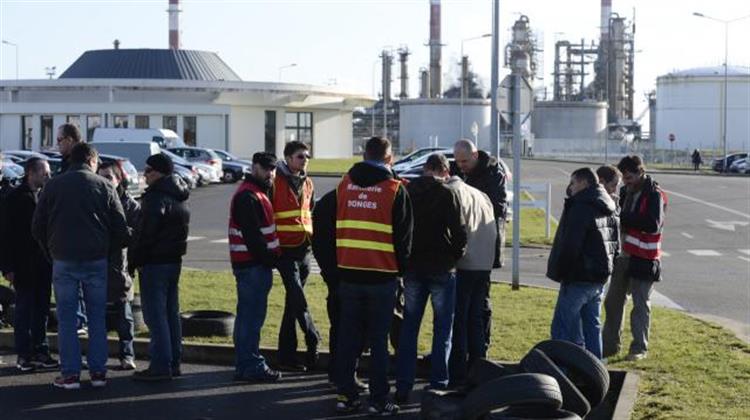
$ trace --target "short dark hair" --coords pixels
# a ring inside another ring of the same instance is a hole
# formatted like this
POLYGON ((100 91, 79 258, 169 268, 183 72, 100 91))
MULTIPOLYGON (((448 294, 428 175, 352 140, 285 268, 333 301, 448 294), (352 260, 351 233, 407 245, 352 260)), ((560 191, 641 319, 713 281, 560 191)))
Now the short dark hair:
POLYGON ((63 137, 70 137, 73 141, 77 143, 81 142, 82 138, 80 130, 77 125, 70 123, 65 123, 60 126, 60 129, 63 137))
POLYGON ((617 178, 621 177, 621 173, 618 168, 613 165, 604 165, 599 167, 596 171, 596 173, 600 181, 601 182, 608 183, 617 178))
POLYGON ((449 163, 446 157, 441 153, 431 153, 428 157, 424 165, 423 169, 438 172, 448 171, 450 167, 449 163))
POLYGON ((114 173, 117 178, 121 181, 124 179, 124 174, 120 166, 114 161, 107 161, 102 163, 98 167, 98 171, 109 169, 114 173))
POLYGON ((302 150, 309 150, 309 147, 304 143, 300 141, 295 140, 287 143, 286 144, 283 151, 284 156, 287 157, 294 155, 297 151, 302 150))
POLYGON ((391 148, 391 142, 387 138, 379 137, 375 136, 370 138, 366 143, 365 148, 365 159, 374 161, 383 162, 388 154, 388 152, 391 148))
POLYGON ((88 143, 80 142, 73 147, 70 155, 70 159, 72 163, 83 164, 87 164, 93 159, 98 159, 98 152, 92 147, 88 143))
POLYGON ((628 172, 634 174, 642 174, 645 170, 645 166, 640 156, 634 155, 630 155, 622 158, 616 167, 623 173, 628 172))
POLYGON ((579 181, 586 181, 590 185, 598 185, 598 179, 596 173, 589 167, 584 167, 574 171, 571 175, 574 178, 579 181))
POLYGON ((30 172, 38 170, 42 162, 46 162, 46 159, 38 157, 31 157, 23 163, 24 173, 24 177, 28 177, 30 172))

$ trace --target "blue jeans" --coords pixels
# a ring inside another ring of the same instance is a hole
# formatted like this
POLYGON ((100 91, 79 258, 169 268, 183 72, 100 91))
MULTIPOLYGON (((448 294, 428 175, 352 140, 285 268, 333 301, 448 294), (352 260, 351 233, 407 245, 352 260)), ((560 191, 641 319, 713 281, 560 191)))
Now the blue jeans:
POLYGON ((297 340, 296 323, 300 326, 305 338, 307 349, 316 349, 320 340, 320 336, 314 324, 312 316, 309 311, 307 301, 303 290, 309 274, 310 256, 309 253, 301 260, 297 260, 287 257, 282 257, 278 263, 277 268, 281 276, 286 291, 284 309, 279 333, 278 348, 279 359, 280 363, 292 364, 296 363, 297 340))
POLYGON ((336 372, 338 392, 350 398, 356 398, 358 393, 355 383, 355 368, 365 340, 370 343, 371 355, 369 371, 370 403, 384 404, 390 389, 388 382, 388 364, 389 360, 388 335, 391 325, 395 303, 397 285, 395 277, 386 283, 370 284, 351 283, 345 280, 339 284, 339 293, 341 308, 337 348, 337 361, 336 372))
POLYGON ((90 373, 106 373, 106 364, 108 353, 105 321, 106 311, 107 285, 107 258, 90 261, 68 261, 54 260, 53 265, 53 282, 58 318, 58 334, 61 368, 63 376, 80 375, 81 365, 81 351, 79 339, 77 333, 77 318, 76 314, 79 306, 79 289, 82 289, 84 298, 89 327, 89 342, 87 356, 90 373))
POLYGON ((149 351, 151 359, 149 369, 158 374, 171 374, 172 370, 179 368, 182 354, 182 338, 179 312, 178 285, 181 269, 181 263, 173 263, 169 264, 147 264, 143 267, 139 278, 140 282, 141 297, 144 320, 149 329, 150 336, 149 351))
POLYGON ((449 382, 448 369, 448 364, 451 347, 452 331, 455 303, 455 292, 456 282, 454 273, 426 274, 414 272, 408 272, 405 277, 405 300, 404 317, 400 333, 399 347, 397 355, 397 380, 396 387, 399 392, 408 392, 413 388, 416 371, 417 346, 419 331, 428 297, 431 301, 433 310, 433 333, 432 348, 430 360, 430 385, 434 388, 446 388, 449 382))
POLYGON ((561 283, 551 327, 551 335, 553 339, 566 340, 584 347, 598 358, 602 358, 601 313, 601 306, 604 288, 603 284, 581 282, 561 283))
POLYGON ((16 293, 14 327, 15 348, 18 356, 28 360, 35 355, 49 355, 49 349, 46 331, 50 306, 51 284, 48 276, 47 281, 42 280, 36 281, 32 278, 16 279, 15 287, 16 293))
POLYGON ((119 341, 119 356, 120 360, 129 359, 133 359, 134 357, 133 339, 134 333, 134 320, 132 310, 132 306, 130 301, 122 301, 118 300, 113 304, 117 317, 117 330, 119 341))
POLYGON ((272 287, 272 269, 261 264, 247 268, 235 269, 234 273, 236 280, 238 302, 233 336, 236 355, 236 376, 250 378, 261 375, 268 367, 264 358, 260 353, 259 345, 261 330, 266 317, 268 295, 272 287))
POLYGON ((487 350, 486 321, 490 284, 490 271, 478 271, 458 270, 456 274, 456 287, 455 314, 453 328, 452 348, 449 363, 451 383, 459 384, 464 382, 468 373, 469 365, 478 359, 486 357, 487 350))

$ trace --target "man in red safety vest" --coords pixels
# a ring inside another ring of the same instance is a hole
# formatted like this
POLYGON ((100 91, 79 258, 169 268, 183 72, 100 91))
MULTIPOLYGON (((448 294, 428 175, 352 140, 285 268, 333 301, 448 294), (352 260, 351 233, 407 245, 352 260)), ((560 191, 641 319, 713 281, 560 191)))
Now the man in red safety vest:
POLYGON ((666 194, 652 178, 646 174, 645 167, 641 158, 635 155, 624 157, 617 166, 621 173, 624 186, 621 190, 619 200, 621 210, 620 217, 622 254, 617 257, 605 302, 606 318, 602 333, 603 347, 603 357, 615 356, 620 350, 623 325, 623 311, 627 293, 632 294, 633 304, 631 319, 632 341, 627 359, 631 361, 641 360, 647 356, 650 324, 650 298, 655 283, 661 279, 661 262, 662 234, 667 203, 666 194))
POLYGON ((267 195, 271 189, 276 167, 276 157, 271 153, 259 152, 253 156, 252 172, 247 174, 231 200, 228 233, 230 259, 236 280, 238 301, 234 333, 234 340, 236 355, 235 379, 240 381, 261 382, 273 382, 281 378, 281 374, 269 368, 259 349, 260 334, 266 315, 268 295, 272 286, 272 269, 276 264, 280 255, 280 244, 277 234, 272 205, 267 195))

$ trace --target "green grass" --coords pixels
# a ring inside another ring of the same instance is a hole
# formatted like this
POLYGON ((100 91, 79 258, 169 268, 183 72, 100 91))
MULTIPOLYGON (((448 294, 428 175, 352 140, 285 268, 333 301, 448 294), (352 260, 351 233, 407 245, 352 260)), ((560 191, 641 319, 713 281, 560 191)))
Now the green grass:
POLYGON ((348 158, 326 159, 311 159, 307 168, 309 173, 325 173, 338 174, 347 172, 353 164, 362 161, 361 155, 356 157, 348 158))
MULTIPOLYGON (((557 223, 554 219, 550 221, 550 236, 546 238, 545 233, 546 224, 544 210, 535 208, 521 208, 521 213, 520 226, 521 236, 520 240, 521 246, 538 245, 551 245, 557 228, 557 223)), ((513 237, 513 225, 512 221, 506 224, 506 246, 511 246, 513 237)))
MULTIPOLYGON (((750 347, 722 328, 670 309, 654 308, 649 358, 635 363, 624 361, 624 353, 610 360, 610 367, 637 371, 640 375, 639 392, 633 419, 709 419, 718 418, 735 419, 746 418, 750 408, 750 347)), ((511 291, 509 285, 493 285, 493 344, 489 355, 496 360, 519 360, 534 343, 549 337, 549 328, 557 292, 543 289, 523 287, 518 291, 511 291)), ((217 309, 235 312, 236 299, 234 279, 229 272, 210 272, 186 270, 181 277, 180 296, 182 310, 217 309)), ((284 294, 280 279, 276 275, 269 299, 268 314, 262 334, 261 345, 276 347, 284 294)), ((306 292, 311 312, 323 336, 323 348, 327 348, 327 332, 329 327, 325 306, 326 288, 320 277, 313 275, 310 279, 306 292)), ((421 353, 428 352, 431 340, 431 311, 427 309, 418 346, 421 353)), ((188 338, 188 341, 231 343, 231 338, 188 338)), ((626 348, 631 334, 627 329, 624 335, 626 348)))

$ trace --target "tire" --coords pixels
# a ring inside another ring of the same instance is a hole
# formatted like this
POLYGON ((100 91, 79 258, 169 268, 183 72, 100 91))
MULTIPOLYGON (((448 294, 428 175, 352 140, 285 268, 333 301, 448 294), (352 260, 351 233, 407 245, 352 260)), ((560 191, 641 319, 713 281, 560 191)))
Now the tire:
POLYGON ((467 386, 472 389, 488 381, 512 374, 519 373, 517 370, 500 364, 487 359, 477 359, 472 365, 467 376, 467 386))
POLYGON ((603 400, 608 392, 610 380, 608 372, 605 367, 594 355, 583 348, 570 342, 561 340, 546 340, 537 344, 534 348, 540 350, 560 368, 586 398, 592 408, 598 406, 603 400))
POLYGON ((556 410, 544 407, 530 406, 513 406, 501 412, 493 414, 492 419, 513 420, 544 420, 548 419, 565 420, 581 420, 582 417, 574 413, 561 409, 556 410))
POLYGON ((229 312, 208 310, 183 312, 180 316, 183 336, 198 336, 203 337, 216 336, 227 337, 232 336, 234 327, 235 316, 229 312))
POLYGON ((233 172, 229 170, 225 170, 223 173, 222 180, 225 183, 231 183, 236 182, 237 178, 237 175, 233 172))
POLYGON ((553 361, 548 358, 544 353, 537 349, 532 349, 520 362, 521 368, 528 373, 537 373, 549 375, 556 379, 560 388, 563 398, 563 402, 562 409, 572 412, 581 417, 585 416, 590 412, 591 407, 587 399, 553 361))
POLYGON ((454 391, 440 391, 433 390, 425 392, 422 398, 420 412, 420 419, 427 420, 456 420, 460 419, 461 411, 461 403, 465 395, 454 391))
POLYGON ((562 395, 559 387, 555 379, 546 375, 525 373, 521 374, 511 375, 492 380, 481 385, 469 393, 461 404, 462 420, 472 420, 498 409, 513 405, 537 405, 549 407, 553 409, 559 409, 562 404, 562 395))

